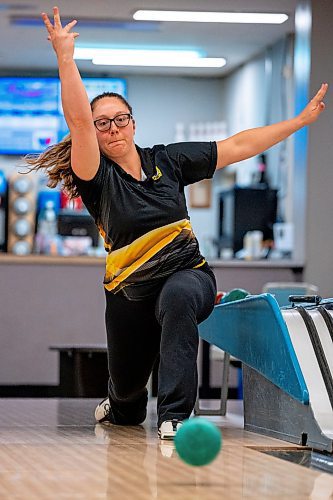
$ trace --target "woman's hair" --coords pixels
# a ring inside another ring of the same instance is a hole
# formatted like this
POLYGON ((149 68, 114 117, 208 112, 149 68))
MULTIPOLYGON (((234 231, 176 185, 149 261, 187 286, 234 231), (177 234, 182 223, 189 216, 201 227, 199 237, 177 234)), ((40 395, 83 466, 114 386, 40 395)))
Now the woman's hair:
POLYGON ((128 109, 132 116, 133 112, 132 108, 125 98, 121 95, 117 93, 111 92, 105 92, 101 94, 96 96, 90 103, 92 111, 93 109, 94 111, 95 104, 100 100, 106 97, 112 98, 116 98, 122 102, 128 109))
MULTIPOLYGON (((32 171, 44 171, 48 178, 47 186, 54 188, 61 182, 64 190, 71 200, 72 198, 80 197, 73 179, 71 164, 71 149, 72 143, 70 134, 68 134, 58 143, 49 147, 42 153, 37 155, 33 154, 26 155, 24 158, 25 163, 30 167, 28 173, 32 171)), ((124 97, 118 93, 110 92, 104 92, 93 99, 90 104, 93 111, 96 102, 104 98, 109 97, 119 99, 128 109, 132 116, 132 108, 124 97)))

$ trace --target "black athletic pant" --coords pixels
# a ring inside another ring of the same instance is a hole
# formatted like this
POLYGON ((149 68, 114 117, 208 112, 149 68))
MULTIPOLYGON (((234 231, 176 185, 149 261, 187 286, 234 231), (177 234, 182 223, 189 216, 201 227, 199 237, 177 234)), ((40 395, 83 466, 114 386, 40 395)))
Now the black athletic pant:
POLYGON ((197 372, 197 358, 199 338, 197 324, 207 318, 213 309, 216 293, 216 284, 214 276, 207 264, 203 269, 193 269, 181 270, 168 277, 157 294, 153 297, 138 301, 130 301, 121 293, 116 294, 106 291, 106 322, 108 349, 109 378, 109 396, 112 412, 110 416, 114 424, 140 424, 146 418, 147 394, 146 386, 156 358, 160 353, 160 360, 158 376, 158 394, 157 405, 159 426, 163 421, 175 418, 182 420, 190 416, 196 400, 198 379, 197 372))

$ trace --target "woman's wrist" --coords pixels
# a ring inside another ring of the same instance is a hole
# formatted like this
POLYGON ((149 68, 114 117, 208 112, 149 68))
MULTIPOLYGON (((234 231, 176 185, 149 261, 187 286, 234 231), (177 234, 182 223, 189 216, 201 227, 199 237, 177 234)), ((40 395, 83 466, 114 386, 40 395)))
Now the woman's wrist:
POLYGON ((303 116, 302 118, 302 114, 300 114, 296 116, 292 119, 293 121, 293 128, 294 132, 295 132, 307 125, 307 124, 305 120, 303 116))
POLYGON ((68 65, 74 63, 75 65, 74 59, 72 54, 59 54, 61 55, 57 55, 58 65, 68 65))
POLYGON ((74 61, 74 53, 70 51, 69 52, 65 52, 61 53, 60 54, 56 53, 57 57, 59 63, 68 63, 74 61))

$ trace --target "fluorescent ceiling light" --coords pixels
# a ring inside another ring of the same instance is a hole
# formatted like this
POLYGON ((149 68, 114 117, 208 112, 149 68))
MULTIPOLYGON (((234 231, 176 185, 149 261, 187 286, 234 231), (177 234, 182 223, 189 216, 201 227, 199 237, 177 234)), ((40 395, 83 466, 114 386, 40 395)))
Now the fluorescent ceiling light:
POLYGON ((135 20, 158 21, 187 22, 223 23, 247 23, 270 24, 280 24, 286 21, 289 17, 285 14, 275 13, 262 13, 240 12, 204 12, 182 11, 167 11, 145 10, 139 10, 134 13, 133 17, 135 20))
POLYGON ((201 57, 201 53, 195 50, 170 50, 166 49, 164 50, 152 49, 153 50, 146 49, 120 49, 85 47, 75 47, 74 58, 77 59, 92 59, 96 57, 102 56, 106 58, 109 57, 132 57, 134 56, 150 58, 163 57, 172 57, 176 58, 180 57, 197 58, 201 57))
POLYGON ((127 66, 135 66, 158 67, 191 67, 214 68, 222 68, 226 63, 225 58, 204 58, 190 59, 186 58, 182 59, 165 58, 157 57, 154 59, 147 60, 147 58, 135 56, 133 58, 113 57, 97 56, 92 59, 93 64, 98 65, 127 66))
POLYGON ((226 63, 225 58, 213 58, 201 57, 200 52, 192 50, 162 50, 116 49, 75 47, 74 59, 88 60, 92 60, 93 64, 98 65, 128 66, 173 67, 193 67, 222 68, 226 63))

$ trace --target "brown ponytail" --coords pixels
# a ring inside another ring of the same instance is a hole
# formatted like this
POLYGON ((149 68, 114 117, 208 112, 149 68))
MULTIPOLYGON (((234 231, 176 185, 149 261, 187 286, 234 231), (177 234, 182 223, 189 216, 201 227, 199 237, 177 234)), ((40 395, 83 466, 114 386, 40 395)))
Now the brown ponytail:
POLYGON ((30 167, 28 172, 35 171, 44 170, 48 177, 48 181, 47 185, 51 188, 55 188, 60 183, 62 183, 67 195, 72 199, 78 197, 79 194, 73 180, 71 165, 71 137, 69 133, 58 143, 51 146, 42 153, 37 155, 33 154, 26 155, 24 158, 25 163, 30 167))

